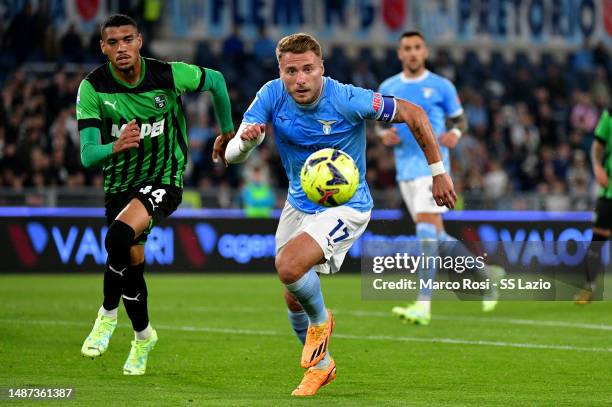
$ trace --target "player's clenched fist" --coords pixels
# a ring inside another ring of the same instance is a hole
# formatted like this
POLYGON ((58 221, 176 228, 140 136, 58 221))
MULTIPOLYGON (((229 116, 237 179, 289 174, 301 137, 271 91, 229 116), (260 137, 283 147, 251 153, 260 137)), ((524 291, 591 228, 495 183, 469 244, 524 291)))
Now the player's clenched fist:
POLYGON ((435 201, 438 206, 445 206, 450 209, 454 208, 455 203, 457 198, 454 188, 453 183, 450 177, 447 173, 443 173, 433 177, 432 193, 435 201))
POLYGON ((251 124, 253 125, 246 126, 240 135, 241 139, 245 141, 256 141, 265 130, 265 125, 261 124, 251 124))
POLYGON ((227 145, 231 139, 235 136, 235 131, 231 130, 216 137, 213 147, 212 158, 215 163, 221 158, 227 168, 228 163, 225 157, 225 152, 227 145))
POLYGON ((452 131, 448 131, 441 135, 439 139, 440 143, 448 148, 454 148, 457 144, 459 140, 459 138, 456 133, 452 131))
POLYGON ((135 119, 132 119, 123 129, 119 137, 113 144, 113 153, 119 153, 119 152, 133 148, 137 148, 139 146, 140 138, 140 128, 135 119))

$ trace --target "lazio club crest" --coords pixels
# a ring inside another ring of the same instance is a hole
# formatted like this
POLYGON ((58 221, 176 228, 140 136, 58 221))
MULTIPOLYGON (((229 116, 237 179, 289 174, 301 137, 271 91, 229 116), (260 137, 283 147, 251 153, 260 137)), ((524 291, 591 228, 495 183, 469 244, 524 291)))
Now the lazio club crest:
POLYGON ((154 103, 156 108, 161 109, 163 109, 166 105, 166 96, 163 94, 159 94, 161 95, 156 95, 154 98, 154 103))
POLYGON ((336 120, 329 121, 321 120, 316 120, 323 125, 323 129, 322 127, 323 132, 325 135, 329 135, 331 132, 331 127, 335 122, 336 124, 336 120))

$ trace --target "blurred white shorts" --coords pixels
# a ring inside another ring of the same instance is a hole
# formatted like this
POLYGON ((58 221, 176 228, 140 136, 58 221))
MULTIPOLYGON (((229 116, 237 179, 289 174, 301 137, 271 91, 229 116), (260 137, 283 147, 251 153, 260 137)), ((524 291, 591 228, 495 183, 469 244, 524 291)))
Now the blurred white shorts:
POLYGON ((399 184, 401 194, 413 220, 414 220, 418 213, 437 213, 441 214, 447 212, 449 209, 444 206, 438 206, 435 202, 432 193, 433 176, 423 176, 407 181, 400 181, 399 184))

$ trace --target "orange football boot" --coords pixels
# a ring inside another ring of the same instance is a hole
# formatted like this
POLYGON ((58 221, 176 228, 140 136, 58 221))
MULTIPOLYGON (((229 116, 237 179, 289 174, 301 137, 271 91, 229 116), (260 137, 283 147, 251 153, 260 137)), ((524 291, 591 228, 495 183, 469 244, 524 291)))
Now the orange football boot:
POLYGON ((308 396, 314 396, 320 388, 332 382, 336 377, 336 363, 330 355, 330 365, 325 369, 317 369, 313 367, 308 369, 304 374, 304 376, 298 387, 290 394, 293 396, 297 396, 301 397, 308 396))
POLYGON ((326 322, 320 325, 309 325, 301 358, 301 367, 305 368, 309 368, 314 366, 325 357, 328 348, 329 342, 334 326, 334 320, 332 312, 328 309, 328 317, 326 322))

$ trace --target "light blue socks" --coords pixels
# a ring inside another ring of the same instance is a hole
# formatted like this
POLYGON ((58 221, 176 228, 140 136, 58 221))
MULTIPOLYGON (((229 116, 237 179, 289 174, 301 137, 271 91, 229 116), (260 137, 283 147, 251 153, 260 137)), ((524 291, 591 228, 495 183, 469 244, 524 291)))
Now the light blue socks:
MULTIPOLYGON (((423 281, 428 280, 434 281, 437 270, 435 266, 437 260, 431 261, 427 261, 427 257, 438 256, 438 233, 434 224, 423 222, 419 222, 416 226, 416 235, 419 241, 421 252, 425 257, 425 268, 420 268, 418 271, 419 278, 423 281), (427 267, 428 263, 432 267, 427 267)), ((432 297, 432 292, 431 288, 422 288, 418 294, 417 301, 430 301, 432 297)))
POLYGON ((287 288, 299 302, 307 315, 311 324, 316 325, 324 323, 327 319, 327 313, 322 294, 319 277, 313 268, 312 268, 299 279, 293 283, 285 285, 287 288))

